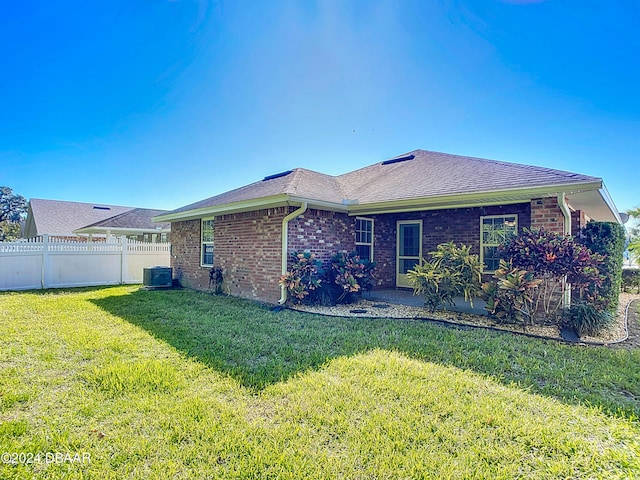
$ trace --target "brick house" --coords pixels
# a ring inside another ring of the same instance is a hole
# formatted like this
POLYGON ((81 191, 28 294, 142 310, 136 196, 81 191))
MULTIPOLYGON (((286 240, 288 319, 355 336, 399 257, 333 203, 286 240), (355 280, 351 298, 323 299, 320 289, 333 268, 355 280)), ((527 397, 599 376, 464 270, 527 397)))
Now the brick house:
POLYGON ((406 272, 440 243, 451 241, 470 245, 483 261, 485 274, 497 268, 496 247, 505 235, 527 227, 541 227, 561 233, 574 233, 590 220, 622 222, 601 178, 546 168, 419 150, 338 176, 332 176, 300 168, 266 177, 262 180, 158 216, 153 220, 171 223, 172 265, 175 275, 185 287, 203 290, 208 289, 209 271, 212 266, 220 267, 233 295, 273 303, 284 300, 285 294, 278 284, 279 277, 284 272, 291 252, 310 250, 325 262, 338 251, 354 251, 377 262, 376 275, 379 287, 408 287, 406 272))

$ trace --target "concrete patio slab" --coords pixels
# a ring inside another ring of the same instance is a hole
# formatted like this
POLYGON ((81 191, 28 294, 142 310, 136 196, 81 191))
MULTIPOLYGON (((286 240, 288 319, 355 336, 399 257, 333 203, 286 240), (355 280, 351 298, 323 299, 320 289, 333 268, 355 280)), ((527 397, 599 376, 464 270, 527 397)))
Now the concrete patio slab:
MULTIPOLYGON (((363 295, 363 298, 371 301, 386 302, 388 303, 420 307, 424 306, 424 297, 421 295, 414 295, 412 290, 408 289, 397 288, 393 289, 376 289, 363 295)), ((455 306, 450 310, 466 313, 470 313, 482 315, 487 315, 485 308, 486 304, 482 299, 474 299, 472 308, 467 301, 466 303, 463 297, 459 297, 455 299, 455 306)))

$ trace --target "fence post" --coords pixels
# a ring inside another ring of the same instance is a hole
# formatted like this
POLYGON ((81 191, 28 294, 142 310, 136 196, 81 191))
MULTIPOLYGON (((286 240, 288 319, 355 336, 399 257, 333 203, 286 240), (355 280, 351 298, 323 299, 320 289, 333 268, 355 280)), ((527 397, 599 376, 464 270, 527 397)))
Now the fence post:
POLYGON ((123 235, 121 238, 121 273, 120 284, 125 284, 125 280, 126 274, 128 268, 127 261, 128 245, 128 241, 127 237, 123 235))
POLYGON ((45 233, 42 237, 43 248, 42 253, 42 266, 41 285, 42 289, 47 289, 47 274, 50 269, 49 262, 49 235, 45 233))

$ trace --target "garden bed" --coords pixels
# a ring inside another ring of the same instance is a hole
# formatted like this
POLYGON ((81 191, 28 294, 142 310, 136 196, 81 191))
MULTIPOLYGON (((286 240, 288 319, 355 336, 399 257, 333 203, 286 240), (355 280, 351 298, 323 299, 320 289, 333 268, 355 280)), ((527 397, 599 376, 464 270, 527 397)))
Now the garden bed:
MULTIPOLYGON (((371 318, 416 319, 444 322, 455 325, 495 329, 559 340, 563 340, 559 328, 555 325, 522 325, 510 323, 499 323, 489 316, 451 311, 438 311, 432 312, 426 308, 362 299, 356 303, 345 304, 328 307, 317 306, 295 305, 291 308, 301 311, 331 316, 348 317, 371 318)), ((583 343, 591 343, 607 345, 624 341, 627 337, 627 307, 633 300, 640 300, 640 294, 620 293, 619 304, 615 324, 595 337, 584 337, 579 340, 583 343)))

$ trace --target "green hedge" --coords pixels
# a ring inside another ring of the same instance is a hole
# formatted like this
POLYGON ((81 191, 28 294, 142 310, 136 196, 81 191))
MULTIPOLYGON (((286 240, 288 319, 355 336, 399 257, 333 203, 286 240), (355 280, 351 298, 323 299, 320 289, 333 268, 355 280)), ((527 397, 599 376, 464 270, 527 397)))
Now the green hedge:
POLYGON ((635 287, 636 293, 640 293, 640 269, 622 269, 622 288, 625 292, 629 291, 635 287))
POLYGON ((605 275, 605 280, 599 290, 600 295, 605 298, 608 310, 615 311, 618 305, 618 299, 622 283, 622 276, 623 254, 625 247, 626 232, 623 226, 619 224, 610 222, 599 222, 591 221, 581 231, 580 242, 587 247, 593 252, 605 256, 605 261, 601 268, 602 273, 605 275))

